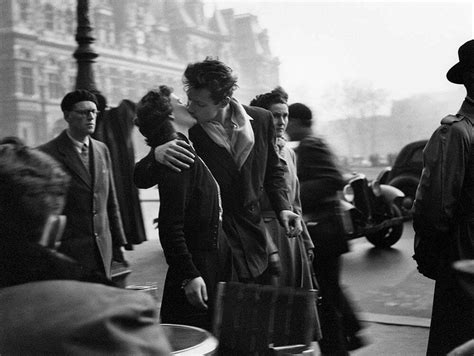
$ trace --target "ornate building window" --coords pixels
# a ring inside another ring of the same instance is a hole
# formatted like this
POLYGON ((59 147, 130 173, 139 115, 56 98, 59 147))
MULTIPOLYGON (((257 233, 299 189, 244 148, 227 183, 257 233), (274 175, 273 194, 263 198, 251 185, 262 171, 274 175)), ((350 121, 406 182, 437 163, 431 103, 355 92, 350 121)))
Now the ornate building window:
POLYGON ((45 27, 48 30, 53 31, 54 29, 54 10, 52 5, 50 4, 46 4, 44 11, 45 27))
POLYGON ((126 99, 135 100, 138 94, 136 90, 135 83, 135 81, 132 73, 127 71, 126 76, 125 83, 125 87, 126 99))
POLYGON ((48 89, 49 97, 50 99, 54 99, 61 98, 63 94, 62 86, 61 84, 59 75, 55 73, 52 73, 48 74, 48 89))
POLYGON ((19 10, 19 17, 20 21, 25 23, 28 22, 28 21, 30 17, 30 9, 31 5, 29 1, 27 0, 23 0, 18 3, 19 10))
POLYGON ((29 95, 31 96, 35 94, 34 83, 33 69, 30 67, 21 67, 20 71, 20 75, 21 91, 24 95, 29 95))
POLYGON ((67 9, 65 13, 65 24, 66 28, 65 29, 67 33, 73 35, 74 33, 74 27, 76 20, 75 22, 74 16, 72 10, 68 9, 67 9))
POLYGON ((76 81, 76 76, 74 75, 69 75, 68 78, 68 88, 71 92, 72 91, 75 89, 76 81))

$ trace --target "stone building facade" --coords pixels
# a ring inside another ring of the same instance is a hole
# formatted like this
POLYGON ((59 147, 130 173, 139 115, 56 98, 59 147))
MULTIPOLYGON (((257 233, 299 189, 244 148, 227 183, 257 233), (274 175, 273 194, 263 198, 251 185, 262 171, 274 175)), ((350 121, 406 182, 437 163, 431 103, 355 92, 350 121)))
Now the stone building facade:
MULTIPOLYGON (((239 78, 239 88, 236 92, 236 98, 247 104, 255 95, 279 84, 279 60, 271 54, 267 31, 260 27, 257 17, 251 14, 236 15, 232 9, 215 10, 211 16, 205 16, 203 0, 91 0, 89 16, 96 40, 92 46, 99 55, 94 65, 96 87, 107 97, 109 106, 116 106, 124 99, 136 101, 149 89, 161 84, 171 85, 179 95, 183 95, 181 79, 183 71, 188 63, 202 60, 207 56, 217 57, 232 67, 239 78)), ((28 145, 36 145, 46 141, 59 132, 65 125, 59 105, 64 94, 75 88, 77 69, 76 62, 72 55, 78 46, 74 38, 76 31, 76 0, 0 0, 0 43, 1 47, 0 64, 1 81, 0 86, 0 136, 14 135, 24 139, 28 145)))

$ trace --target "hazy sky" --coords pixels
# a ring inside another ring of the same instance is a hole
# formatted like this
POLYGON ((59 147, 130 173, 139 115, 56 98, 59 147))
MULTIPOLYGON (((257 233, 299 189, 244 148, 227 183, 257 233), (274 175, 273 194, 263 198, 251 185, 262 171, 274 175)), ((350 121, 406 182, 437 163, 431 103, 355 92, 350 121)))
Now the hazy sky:
POLYGON ((207 10, 215 9, 234 8, 236 14, 252 13, 258 16, 261 28, 268 28, 273 53, 280 58, 280 82, 290 95, 290 101, 302 101, 308 103, 327 119, 334 115, 322 98, 335 87, 346 81, 355 81, 386 90, 392 99, 400 99, 419 93, 451 90, 455 87, 446 80, 446 71, 458 61, 457 52, 460 45, 473 37, 473 5, 471 1, 434 2, 430 1, 326 1, 234 0, 208 0, 207 10))

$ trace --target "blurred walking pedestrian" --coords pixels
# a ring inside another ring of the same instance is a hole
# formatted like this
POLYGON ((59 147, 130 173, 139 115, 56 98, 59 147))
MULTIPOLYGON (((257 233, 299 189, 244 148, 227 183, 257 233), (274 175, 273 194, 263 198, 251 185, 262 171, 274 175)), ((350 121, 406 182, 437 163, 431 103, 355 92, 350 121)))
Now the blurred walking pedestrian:
POLYGON ((307 224, 308 230, 315 246, 313 264, 320 288, 322 299, 321 305, 319 309, 322 333, 322 338, 319 343, 323 355, 347 355, 349 350, 353 350, 363 346, 364 342, 357 334, 361 327, 356 317, 351 303, 340 285, 341 255, 348 251, 348 245, 337 214, 339 205, 338 191, 342 190, 344 186, 344 180, 335 163, 335 159, 330 149, 323 139, 314 135, 312 129, 313 118, 311 110, 305 105, 301 103, 294 103, 289 106, 289 120, 286 132, 290 140, 300 142, 296 148, 297 160, 297 173, 301 186, 300 193, 304 220, 307 224))

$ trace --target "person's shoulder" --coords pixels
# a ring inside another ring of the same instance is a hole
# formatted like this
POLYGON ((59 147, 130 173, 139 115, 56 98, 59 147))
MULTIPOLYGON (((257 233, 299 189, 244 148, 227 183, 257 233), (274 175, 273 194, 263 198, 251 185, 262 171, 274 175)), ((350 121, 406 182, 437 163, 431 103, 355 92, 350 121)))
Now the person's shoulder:
POLYGON ((97 147, 98 148, 105 151, 109 151, 107 145, 103 142, 98 140, 91 137, 90 136, 91 143, 97 147))
POLYGON ((124 306, 130 303, 134 305, 142 303, 144 307, 152 305, 153 301, 144 293, 138 293, 128 290, 102 284, 68 280, 52 280, 48 281, 37 281, 1 289, 0 296, 15 295, 17 302, 28 302, 29 297, 35 300, 48 300, 57 299, 55 303, 58 311, 60 306, 66 307, 69 305, 81 305, 81 309, 98 310, 111 303, 111 299, 120 300, 124 306))
MULTIPOLYGON (((92 283, 62 280, 34 282, 0 289, 0 314, 5 317, 2 321, 8 322, 9 339, 0 340, 6 342, 6 350, 26 351, 39 346, 48 354, 63 354, 70 350, 81 350, 86 353, 105 354, 105 350, 112 348, 121 354, 142 354, 146 347, 158 350, 168 350, 168 345, 159 326, 155 303, 152 297, 144 293, 92 283), (150 329, 149 333, 155 333, 155 342, 145 334, 140 331, 145 327, 150 329), (122 342, 125 329, 129 332, 127 343, 122 342), (32 312, 19 315, 16 310, 29 310, 32 312), (34 310, 30 309, 32 299, 35 306, 34 310), (48 344, 43 343, 45 339, 51 340, 48 344), (28 338, 27 342, 22 342, 22 338, 28 338), (59 331, 56 325, 62 325, 59 331)), ((168 353, 155 352, 160 355, 168 353)))
POLYGON ((327 144, 325 140, 321 137, 312 135, 313 136, 307 136, 302 139, 300 143, 300 146, 327 146, 327 144))
POLYGON ((459 115, 447 115, 441 120, 440 125, 433 135, 435 136, 440 135, 448 135, 466 137, 471 137, 472 125, 471 119, 466 116, 457 114, 459 115))
POLYGON ((451 125, 460 121, 463 120, 463 116, 457 115, 447 115, 441 120, 440 124, 443 125, 451 125))
POLYGON ((56 136, 50 140, 36 147, 38 149, 44 152, 50 153, 54 150, 59 146, 63 144, 62 143, 64 139, 64 135, 66 135, 65 131, 63 131, 63 132, 56 136))

